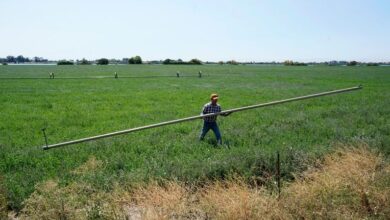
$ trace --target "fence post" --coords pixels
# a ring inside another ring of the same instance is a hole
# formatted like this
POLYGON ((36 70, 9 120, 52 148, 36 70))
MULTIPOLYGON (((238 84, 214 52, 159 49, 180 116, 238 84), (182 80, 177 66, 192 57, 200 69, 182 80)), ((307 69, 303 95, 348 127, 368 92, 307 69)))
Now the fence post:
POLYGON ((281 189, 281 181, 280 174, 281 176, 280 171, 280 155, 278 150, 277 152, 276 168, 276 177, 277 183, 278 193, 278 197, 280 197, 281 189))

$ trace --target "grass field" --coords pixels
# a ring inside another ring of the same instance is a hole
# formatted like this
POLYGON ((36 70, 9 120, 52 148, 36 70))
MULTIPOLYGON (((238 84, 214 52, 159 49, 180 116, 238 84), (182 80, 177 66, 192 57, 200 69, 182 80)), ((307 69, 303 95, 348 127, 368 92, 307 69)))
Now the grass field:
POLYGON ((201 184, 211 179, 224 179, 233 173, 243 177, 248 182, 268 185, 273 177, 276 150, 281 153, 283 179, 293 179, 292 173, 304 170, 310 162, 330 151, 335 144, 363 142, 374 148, 378 148, 387 158, 390 153, 390 67, 329 67, 323 66, 295 67, 273 66, 225 66, 213 65, 191 66, 137 65, 112 66, 0 66, 0 174, 3 178, 8 206, 16 211, 22 207, 22 203, 34 190, 35 185, 50 179, 58 179, 63 186, 76 180, 87 182, 98 190, 110 191, 114 183, 129 186, 154 180, 177 180, 193 184, 201 184), (163 127, 47 151, 40 150, 45 141, 40 130, 46 126, 49 143, 55 143, 199 114, 212 92, 219 92, 221 108, 227 109, 336 89, 361 85, 365 89, 354 92, 232 114, 231 116, 218 119, 225 146, 215 146, 214 136, 210 132, 204 142, 198 142, 198 137, 202 124, 201 120, 163 127), (93 156, 103 162, 101 170, 84 175, 75 175, 73 171, 93 156), (56 79, 49 79, 48 72, 55 72, 56 79), (196 77, 199 70, 203 72, 204 78, 196 77), (180 71, 181 75, 190 77, 176 77, 176 71, 180 71), (114 72, 118 73, 120 79, 114 79, 114 72), (113 78, 98 78, 108 75, 113 78))

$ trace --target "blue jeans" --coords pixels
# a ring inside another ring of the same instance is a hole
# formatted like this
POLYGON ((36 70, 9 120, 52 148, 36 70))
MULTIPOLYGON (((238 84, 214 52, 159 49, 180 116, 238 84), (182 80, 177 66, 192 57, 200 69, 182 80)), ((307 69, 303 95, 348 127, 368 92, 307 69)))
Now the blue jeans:
POLYGON ((200 140, 203 140, 205 136, 210 129, 213 130, 214 133, 216 137, 217 141, 218 144, 222 144, 222 142, 221 135, 217 124, 214 120, 214 122, 210 122, 204 121, 204 124, 201 133, 199 137, 200 140))

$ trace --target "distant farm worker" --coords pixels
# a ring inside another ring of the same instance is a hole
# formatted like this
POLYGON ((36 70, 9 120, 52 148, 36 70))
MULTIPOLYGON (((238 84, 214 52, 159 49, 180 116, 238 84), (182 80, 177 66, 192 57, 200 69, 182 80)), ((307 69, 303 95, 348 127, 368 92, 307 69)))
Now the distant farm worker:
POLYGON ((178 78, 179 76, 180 78, 180 72, 178 70, 176 74, 178 78))
POLYGON ((118 78, 118 76, 117 72, 115 72, 114 77, 117 78, 118 78))
POLYGON ((52 79, 54 79, 54 73, 52 72, 49 73, 49 78, 52 79))
MULTIPOLYGON (((216 120, 217 120, 217 115, 213 116, 205 117, 203 118, 204 122, 203 126, 199 139, 203 140, 205 136, 210 129, 213 130, 214 133, 216 137, 217 141, 218 144, 222 144, 222 141, 221 134, 218 127, 216 120)), ((204 105, 201 115, 203 115, 213 113, 217 113, 222 111, 220 105, 217 104, 218 100, 218 94, 214 93, 210 95, 210 102, 204 105)), ((220 115, 224 116, 228 116, 232 113, 227 113, 223 114, 220 115)))
POLYGON ((202 71, 199 71, 198 74, 199 74, 199 78, 203 77, 202 76, 202 71))

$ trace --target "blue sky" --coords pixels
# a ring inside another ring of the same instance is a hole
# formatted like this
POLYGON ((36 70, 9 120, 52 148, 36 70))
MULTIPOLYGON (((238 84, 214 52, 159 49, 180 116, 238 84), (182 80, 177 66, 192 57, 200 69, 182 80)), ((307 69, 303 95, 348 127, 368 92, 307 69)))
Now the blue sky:
POLYGON ((193 58, 212 61, 226 60, 251 61, 283 61, 287 59, 302 61, 355 60, 360 61, 390 61, 390 1, 386 0, 337 0, 280 0, 268 1, 256 0, 218 1, 208 0, 169 1, 147 0, 143 1, 121 0, 69 0, 65 1, 47 0, 1 0, 0 11, 0 58, 9 55, 40 56, 51 59, 94 59, 103 57, 112 58, 121 58, 139 55, 145 60, 158 60, 167 58, 187 60, 193 58))

